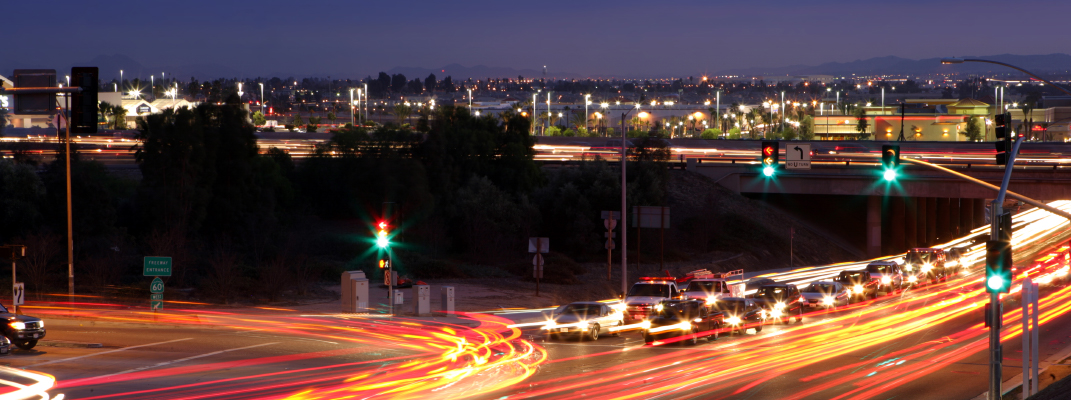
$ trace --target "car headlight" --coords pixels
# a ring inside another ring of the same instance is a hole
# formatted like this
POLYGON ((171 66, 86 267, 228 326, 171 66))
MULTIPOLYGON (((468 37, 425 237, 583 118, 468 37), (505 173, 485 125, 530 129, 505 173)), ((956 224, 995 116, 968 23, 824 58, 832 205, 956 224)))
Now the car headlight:
POLYGON ((906 271, 911 271, 912 269, 912 265, 910 264, 905 264, 903 269, 906 271))
POLYGON ((776 310, 780 310, 786 307, 786 306, 783 302, 779 302, 774 305, 774 309, 776 310))
POLYGON ((833 305, 835 300, 833 299, 835 298, 831 297, 827 296, 828 297, 824 297, 822 302, 826 305, 833 305))
POLYGON ((772 311, 771 315, 775 318, 779 317, 783 314, 781 310, 780 309, 776 309, 772 311))
POLYGON ((659 304, 654 307, 656 311, 662 311, 664 307, 663 306, 662 304, 659 304))
POLYGON ((929 272, 931 269, 932 271, 932 265, 928 263, 926 264, 924 264, 921 268, 922 272, 929 272))
POLYGON ((27 327, 25 327, 25 323, 21 322, 11 322, 9 325, 13 328, 17 330, 23 330, 27 327))
POLYGON ((863 293, 864 291, 864 287, 861 285, 858 284, 854 286, 853 289, 856 293, 863 293))
POLYGON ((38 322, 38 326, 39 328, 43 328, 44 326, 44 322, 43 320, 38 322))
POLYGON ((710 304, 714 303, 717 299, 717 297, 713 296, 708 296, 706 299, 706 303, 710 304))
POLYGON ((548 321, 548 323, 541 328, 546 330, 553 329, 556 327, 556 323, 553 321, 548 321))
POLYGON ((726 323, 733 325, 738 325, 742 322, 740 318, 735 316, 732 316, 726 319, 726 323))
POLYGON ((891 278, 886 276, 881 278, 881 282, 883 285, 887 285, 891 284, 891 278))
POLYGON ((918 278, 914 275, 912 275, 908 277, 908 281, 911 282, 917 282, 918 278))
POLYGON ((651 328, 651 323, 649 320, 645 320, 640 323, 641 327, 645 330, 647 330, 651 328))

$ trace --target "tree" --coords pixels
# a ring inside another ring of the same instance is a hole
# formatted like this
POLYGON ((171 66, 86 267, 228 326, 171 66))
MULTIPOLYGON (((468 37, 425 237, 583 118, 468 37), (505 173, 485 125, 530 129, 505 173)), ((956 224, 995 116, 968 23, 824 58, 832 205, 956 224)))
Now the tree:
POLYGON ((429 74, 429 75, 424 81, 424 87, 429 93, 433 92, 436 88, 436 82, 437 84, 436 78, 434 74, 429 74))
POLYGON ((402 124, 406 122, 406 121, 412 113, 412 107, 404 104, 398 104, 393 107, 393 112, 396 118, 398 124, 402 124))
POLYGON ((967 137, 968 141, 978 141, 982 140, 982 132, 980 119, 976 116, 972 116, 967 119, 966 130, 959 132, 967 137))
POLYGON ((120 105, 114 105, 111 110, 111 114, 113 119, 114 129, 119 130, 123 130, 127 129, 126 116, 127 112, 126 108, 125 108, 120 105))
POLYGON ((295 113, 291 121, 291 125, 297 127, 301 126, 305 124, 305 122, 301 116, 300 113, 295 113))
POLYGON ((267 124, 266 118, 264 116, 260 111, 256 111, 253 115, 252 119, 255 126, 263 126, 267 124))
POLYGON ((809 115, 805 115, 802 119, 800 125, 799 139, 803 140, 813 140, 815 136, 815 129, 813 116, 809 115))
POLYGON ((855 129, 858 133, 857 140, 868 140, 870 135, 868 131, 869 125, 869 120, 866 114, 865 108, 861 107, 856 107, 853 113, 857 121, 855 129))
POLYGON ((40 207, 45 198, 45 186, 33 165, 16 163, 6 159, 0 159, 0 243, 6 242, 12 238, 34 229, 41 223, 42 215, 40 207))
POLYGON ((409 92, 414 94, 418 94, 422 93, 424 89, 420 79, 414 79, 408 82, 408 88, 409 92))
POLYGON ((327 114, 328 121, 329 120, 330 121, 333 126, 335 124, 337 119, 337 115, 332 111, 327 114))
POLYGON ((407 82, 406 77, 402 74, 395 74, 391 76, 390 85, 390 89, 394 92, 401 92, 404 87, 406 86, 407 82))
POLYGON ((1027 137, 1032 139, 1033 127, 1032 111, 1035 109, 1042 97, 1040 92, 1035 91, 1026 95, 1022 102, 1021 109, 1024 116, 1020 132, 1020 134, 1030 134, 1032 135, 1027 137))

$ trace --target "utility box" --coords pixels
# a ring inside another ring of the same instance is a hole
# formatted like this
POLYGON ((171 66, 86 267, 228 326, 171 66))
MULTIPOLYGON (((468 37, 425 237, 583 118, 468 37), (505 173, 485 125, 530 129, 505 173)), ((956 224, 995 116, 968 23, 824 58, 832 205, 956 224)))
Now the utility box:
POLYGON ((403 297, 403 291, 401 290, 396 290, 395 289, 393 298, 394 300, 394 304, 396 305, 400 305, 404 304, 403 297))
POLYGON ((414 313, 418 316, 426 316, 430 315, 430 285, 414 285, 413 289, 415 301, 414 302, 414 313))
POLYGON ((369 302, 369 282, 363 271, 344 271, 341 276, 342 306, 342 312, 348 312, 350 313, 367 311, 369 302))
POLYGON ((445 313, 453 313, 455 310, 455 287, 445 286, 441 288, 441 311, 445 313))

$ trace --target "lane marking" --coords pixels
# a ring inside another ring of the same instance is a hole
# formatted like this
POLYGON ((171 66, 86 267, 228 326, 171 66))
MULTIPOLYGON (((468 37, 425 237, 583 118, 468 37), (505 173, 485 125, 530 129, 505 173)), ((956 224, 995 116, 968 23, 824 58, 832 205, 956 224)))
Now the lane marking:
POLYGON ((91 379, 97 379, 141 371, 164 366, 200 358, 211 356, 233 351, 237 351, 276 344, 280 342, 272 342, 231 349, 217 351, 170 361, 161 362, 156 364, 132 369, 110 374, 97 376, 96 376, 91 379))
POLYGON ((80 356, 34 364, 29 365, 23 368, 37 367, 38 366, 70 361, 101 355, 123 351, 138 348, 159 345, 182 341, 194 339, 192 338, 184 338, 182 339, 178 339, 167 341, 133 346, 101 352, 80 356))

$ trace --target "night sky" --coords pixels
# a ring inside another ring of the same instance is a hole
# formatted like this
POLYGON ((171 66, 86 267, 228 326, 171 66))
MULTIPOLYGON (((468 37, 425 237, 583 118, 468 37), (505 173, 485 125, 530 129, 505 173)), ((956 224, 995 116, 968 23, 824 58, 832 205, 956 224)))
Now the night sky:
POLYGON ((92 1, 55 0, 49 1, 3 1, 4 41, 0 65, 64 67, 102 55, 123 54, 147 67, 205 64, 225 66, 251 76, 282 74, 359 77, 395 67, 437 68, 451 63, 532 69, 541 69, 594 76, 699 75, 734 68, 841 62, 891 55, 915 59, 959 55, 1071 53, 1071 1, 840 1, 836 0, 784 1, 521 1, 402 1, 260 0, 254 1, 204 0, 164 1, 126 0, 92 1), (63 17, 67 23, 51 26, 54 17, 63 17))

